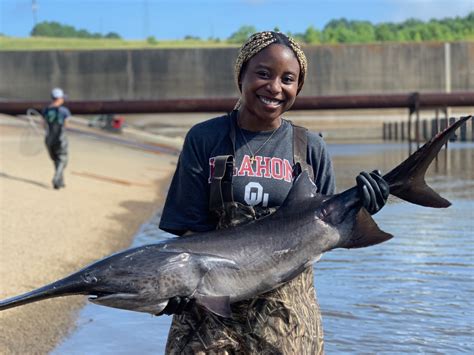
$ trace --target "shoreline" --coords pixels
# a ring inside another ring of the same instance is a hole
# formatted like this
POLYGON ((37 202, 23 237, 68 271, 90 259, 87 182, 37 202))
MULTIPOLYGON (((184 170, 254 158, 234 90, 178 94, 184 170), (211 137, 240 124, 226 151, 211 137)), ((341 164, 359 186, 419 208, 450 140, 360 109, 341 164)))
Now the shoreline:
MULTIPOLYGON (((38 154, 29 156, 21 153, 18 148, 27 126, 14 118, 0 115, 0 153, 2 157, 0 167, 0 194, 2 203, 0 215, 1 247, 0 276, 1 280, 0 298, 8 298, 31 290, 57 280, 101 258, 128 247, 139 227, 158 212, 162 205, 170 176, 174 170, 176 156, 154 153, 106 142, 72 133, 68 133, 70 144, 70 162, 65 172, 66 188, 58 191, 53 190, 50 182, 54 168, 45 151, 41 137, 34 137, 30 143, 43 148, 38 154)), ((84 296, 69 296, 41 301, 4 311, 0 315, 1 332, 0 347, 2 354, 35 353, 49 353, 73 330, 77 314, 87 300, 84 296)))
MULTIPOLYGON (((408 122, 408 109, 347 109, 345 110, 314 110, 288 111, 283 118, 290 120, 295 124, 303 126, 311 131, 321 133, 327 143, 352 143, 379 142, 383 141, 383 124, 389 122, 408 122)), ((163 139, 167 137, 170 141, 175 140, 181 147, 182 139, 191 126, 209 119, 220 116, 226 113, 209 112, 207 113, 201 112, 199 113, 166 113, 132 114, 123 115, 128 126, 136 131, 152 133, 163 139)), ((457 117, 466 115, 473 111, 474 107, 454 107, 450 109, 451 116, 457 117)), ((436 110, 421 110, 420 115, 420 120, 435 118, 436 110)))

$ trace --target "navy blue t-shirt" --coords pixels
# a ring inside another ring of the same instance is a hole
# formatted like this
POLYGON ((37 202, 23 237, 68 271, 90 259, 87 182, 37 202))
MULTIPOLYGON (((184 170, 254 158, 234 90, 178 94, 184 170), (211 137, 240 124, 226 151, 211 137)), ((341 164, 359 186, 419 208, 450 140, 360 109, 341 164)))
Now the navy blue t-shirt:
POLYGON ((47 132, 48 142, 53 143, 65 138, 64 137, 64 123, 69 116, 71 116, 69 109, 64 106, 48 106, 42 110, 42 115, 47 125, 47 132))
POLYGON ((49 106, 45 108, 44 108, 42 112, 42 115, 45 120, 48 124, 54 124, 63 125, 66 119, 70 116, 71 116, 69 109, 64 106, 49 106))
MULTIPOLYGON (((162 214, 160 228, 172 233, 178 234, 188 230, 199 232, 215 229, 215 224, 209 218, 209 185, 214 166, 214 157, 221 155, 233 154, 235 161, 234 175, 232 179, 234 200, 247 205, 267 207, 274 207, 282 204, 293 184, 293 127, 289 121, 283 119, 281 126, 274 132, 253 132, 240 129, 236 126, 235 139, 235 152, 229 135, 231 124, 235 124, 231 115, 225 115, 198 124, 192 127, 186 136, 175 173, 172 180, 162 214), (255 154, 255 162, 251 159, 255 154)), ((331 161, 324 142, 319 135, 308 131, 308 163, 313 167, 315 183, 319 193, 328 195, 335 193, 335 179, 331 161)))

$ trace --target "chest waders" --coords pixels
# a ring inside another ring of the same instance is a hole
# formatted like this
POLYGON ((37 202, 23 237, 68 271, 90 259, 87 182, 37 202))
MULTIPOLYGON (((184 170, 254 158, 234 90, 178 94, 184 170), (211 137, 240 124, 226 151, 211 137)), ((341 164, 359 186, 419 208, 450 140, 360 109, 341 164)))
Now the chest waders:
POLYGON ((68 161, 68 142, 67 137, 64 131, 64 120, 59 119, 58 108, 50 110, 45 118, 47 125, 47 131, 45 139, 45 143, 50 157, 53 160, 55 168, 55 173, 53 177, 53 185, 55 188, 64 187, 64 182, 63 173, 68 161))
MULTIPOLYGON (((323 354, 323 332, 319 306, 317 302, 313 281, 313 270, 310 266, 300 275, 278 288, 252 299, 231 304, 232 317, 227 319, 217 316, 197 306, 189 312, 174 316, 168 337, 166 354, 284 354, 323 354)), ((277 209, 247 206, 234 201, 232 187, 234 160, 232 155, 216 156, 214 174, 211 178, 210 191, 210 213, 217 221, 217 230, 246 223, 267 216, 277 209)), ((307 137, 305 128, 293 125, 293 147, 295 175, 306 169, 313 176, 312 168, 307 162, 307 137)), ((235 148, 235 127, 232 121, 230 132, 230 138, 235 148)))

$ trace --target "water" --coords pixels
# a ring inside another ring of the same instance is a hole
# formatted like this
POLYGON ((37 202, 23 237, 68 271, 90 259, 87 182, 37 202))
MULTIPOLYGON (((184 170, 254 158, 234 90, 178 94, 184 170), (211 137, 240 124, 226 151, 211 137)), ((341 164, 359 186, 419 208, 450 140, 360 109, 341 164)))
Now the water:
MULTIPOLYGON (((381 228, 395 236, 392 240, 377 246, 353 250, 336 250, 326 254, 315 267, 316 286, 323 315, 326 354, 393 354, 408 353, 453 354, 474 353, 474 168, 474 144, 451 144, 448 151, 442 151, 427 176, 428 183, 454 204, 449 209, 429 209, 390 198, 388 205, 374 217, 381 228)), ((51 354, 163 354, 171 317, 158 317, 88 304, 81 312, 77 321, 77 329, 54 350, 51 354)), ((408 155, 408 148, 405 144, 353 145, 330 145, 340 189, 351 186, 358 171, 378 167, 387 172, 408 155)), ((144 225, 135 238, 134 245, 150 243, 171 235, 157 231, 156 219, 144 225)))

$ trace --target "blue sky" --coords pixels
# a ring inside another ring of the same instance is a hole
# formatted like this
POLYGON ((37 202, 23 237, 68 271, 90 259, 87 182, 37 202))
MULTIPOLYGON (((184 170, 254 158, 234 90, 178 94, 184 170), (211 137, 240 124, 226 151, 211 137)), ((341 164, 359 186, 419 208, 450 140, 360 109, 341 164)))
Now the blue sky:
MULTIPOLYGON (((102 33, 115 32, 127 39, 142 39, 152 35, 159 39, 180 39, 187 35, 191 35, 206 38, 212 37, 227 38, 242 25, 253 25, 259 30, 273 29, 276 25, 284 32, 302 32, 311 25, 321 30, 329 20, 344 17, 351 20, 367 20, 373 23, 388 22, 400 22, 410 18, 424 19, 465 16, 474 9, 474 0, 189 0, 185 1, 173 0, 36 0, 36 18, 37 22, 48 21, 55 21, 89 31, 102 33)), ((34 19, 31 0, 0 0, 0 33, 10 36, 27 37, 34 25, 34 19)))

